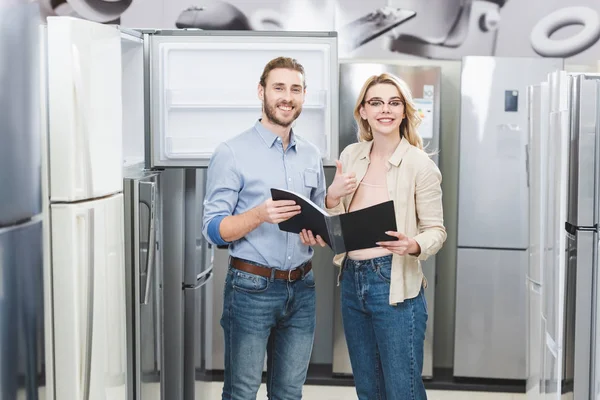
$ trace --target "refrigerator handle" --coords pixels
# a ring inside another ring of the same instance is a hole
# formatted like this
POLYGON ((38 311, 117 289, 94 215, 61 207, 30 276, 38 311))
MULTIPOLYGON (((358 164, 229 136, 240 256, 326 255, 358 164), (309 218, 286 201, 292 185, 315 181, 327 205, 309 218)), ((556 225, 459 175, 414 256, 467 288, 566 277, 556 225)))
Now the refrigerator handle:
POLYGON ((526 178, 526 182, 528 189, 530 186, 530 171, 529 144, 525 144, 525 160, 526 178))
POLYGON ((144 273, 140 273, 140 286, 143 290, 140 294, 140 300, 141 304, 147 305, 149 301, 150 290, 152 283, 152 277, 155 263, 154 258, 156 243, 156 228, 155 224, 156 216, 156 184, 153 182, 140 182, 140 201, 148 206, 149 212, 148 251, 146 259, 146 264, 144 268, 144 273), (146 279, 145 285, 142 278, 145 273, 146 279))
POLYGON ((88 232, 86 236, 84 233, 81 237, 87 237, 87 246, 80 246, 87 254, 87 260, 81 260, 87 263, 88 273, 86 285, 82 286, 86 288, 86 305, 85 303, 86 321, 85 338, 83 367, 84 369, 82 378, 83 396, 83 400, 90 400, 90 394, 91 367, 92 361, 92 349, 94 325, 94 301, 95 295, 94 291, 95 271, 95 240, 94 217, 95 219, 94 209, 90 209, 85 212, 78 215, 88 221, 87 228, 88 232))
POLYGON ((80 158, 82 167, 77 175, 80 179, 80 184, 76 186, 79 190, 83 191, 82 195, 91 195, 93 191, 92 158, 90 152, 88 121, 88 113, 84 101, 87 97, 85 96, 84 83, 81 68, 80 56, 76 45, 72 44, 72 69, 74 85, 74 94, 78 117, 77 120, 81 121, 82 133, 77 132, 75 136, 76 149, 77 154, 80 158))

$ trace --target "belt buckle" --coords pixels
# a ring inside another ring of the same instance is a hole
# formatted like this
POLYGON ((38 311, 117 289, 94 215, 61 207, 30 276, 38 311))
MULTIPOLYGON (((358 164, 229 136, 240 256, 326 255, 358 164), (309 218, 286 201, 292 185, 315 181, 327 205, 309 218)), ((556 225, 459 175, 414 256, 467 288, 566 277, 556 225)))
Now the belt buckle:
POLYGON ((289 283, 293 283, 292 278, 291 280, 291 276, 293 269, 289 269, 288 272, 288 276, 287 280, 289 283))

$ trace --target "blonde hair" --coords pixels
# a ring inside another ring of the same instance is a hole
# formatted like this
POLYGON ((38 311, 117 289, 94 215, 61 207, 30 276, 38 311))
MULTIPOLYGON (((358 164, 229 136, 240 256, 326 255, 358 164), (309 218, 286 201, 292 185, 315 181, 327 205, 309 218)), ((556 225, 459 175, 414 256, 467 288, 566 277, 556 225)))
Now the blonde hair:
POLYGON ((393 85, 398 89, 404 108, 405 117, 402 121, 399 128, 401 137, 404 137, 412 145, 423 150, 423 141, 419 134, 417 129, 421 122, 421 118, 418 116, 411 92, 407 84, 399 78, 386 72, 379 75, 374 75, 367 79, 361 90, 354 109, 354 117, 358 127, 358 132, 357 136, 359 141, 369 141, 374 140, 369 122, 361 117, 360 112, 361 107, 364 107, 366 93, 372 87, 378 84, 389 84, 393 85))

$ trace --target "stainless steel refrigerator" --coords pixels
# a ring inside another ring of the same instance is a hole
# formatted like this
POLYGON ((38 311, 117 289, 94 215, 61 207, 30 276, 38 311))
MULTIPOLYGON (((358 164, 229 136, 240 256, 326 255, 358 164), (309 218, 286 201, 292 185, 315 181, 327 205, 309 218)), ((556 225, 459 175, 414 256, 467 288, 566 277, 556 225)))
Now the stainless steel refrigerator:
POLYGON ((337 109, 337 38, 335 32, 217 32, 193 30, 140 30, 120 29, 123 115, 123 147, 126 249, 128 299, 128 366, 131 370, 127 390, 129 398, 143 400, 173 399, 198 400, 208 398, 204 383, 211 378, 207 371, 214 369, 214 342, 222 344, 212 333, 219 330, 218 317, 213 317, 213 294, 222 292, 222 285, 214 282, 215 270, 225 275, 227 264, 226 258, 217 266, 214 250, 202 236, 202 219, 207 167, 214 148, 221 142, 251 127, 261 115, 261 103, 256 97, 256 86, 265 64, 273 58, 284 55, 296 58, 304 65, 311 90, 294 129, 319 147, 325 164, 332 165, 337 156, 337 109))
MULTIPOLYGON (((440 114, 440 98, 441 68, 432 66, 420 67, 376 63, 342 62, 340 66, 340 139, 339 146, 340 152, 350 144, 357 141, 357 127, 353 117, 353 109, 361 88, 368 77, 386 72, 396 75, 407 82, 423 121, 419 129, 426 151, 433 153, 432 158, 439 165, 439 156, 440 141, 439 136, 440 114)), ((433 348, 436 272, 436 257, 434 256, 422 263, 422 268, 428 283, 425 293, 429 314, 425 337, 424 354, 423 377, 429 378, 433 377, 433 348)), ((347 375, 352 374, 347 345, 344 334, 340 306, 340 289, 336 286, 335 291, 334 326, 333 373, 347 375)))
POLYGON ((542 274, 546 256, 546 231, 548 174, 549 129, 548 125, 549 109, 549 87, 546 81, 542 83, 529 86, 527 93, 528 115, 528 142, 527 163, 529 195, 529 230, 528 269, 525 283, 526 288, 526 391, 529 398, 537 399, 541 389, 542 357, 545 345, 542 327, 541 313, 542 305, 542 274))
POLYGON ((528 143, 527 87, 544 79, 548 73, 562 67, 562 61, 555 59, 484 57, 463 57, 461 80, 461 106, 460 127, 456 304, 455 323, 454 375, 458 377, 517 379, 526 379, 526 288, 525 284, 528 266, 529 226, 526 147, 528 143))
POLYGON ((21 399, 34 400, 45 398, 46 388, 45 331, 44 327, 43 242, 42 197, 41 191, 40 112, 39 97, 40 93, 39 42, 38 29, 39 13, 35 4, 13 3, 0 5, 0 80, 2 87, 0 94, 0 399, 21 399))
MULTIPOLYGON (((538 276, 541 304, 528 315, 529 325, 534 328, 528 333, 532 344, 528 359, 534 374, 528 393, 529 399, 597 399, 599 390, 598 339, 598 268, 600 193, 600 75, 568 74, 563 71, 554 71, 545 81, 531 89, 534 95, 539 91, 539 100, 543 107, 539 113, 533 105, 532 116, 538 120, 537 125, 548 127, 540 134, 539 149, 531 148, 532 152, 547 151, 546 175, 532 174, 532 181, 547 179, 548 185, 538 185, 536 196, 547 199, 540 212, 543 249, 540 259, 534 260, 538 276)), ((530 298, 537 303, 538 294, 530 290, 530 298)))

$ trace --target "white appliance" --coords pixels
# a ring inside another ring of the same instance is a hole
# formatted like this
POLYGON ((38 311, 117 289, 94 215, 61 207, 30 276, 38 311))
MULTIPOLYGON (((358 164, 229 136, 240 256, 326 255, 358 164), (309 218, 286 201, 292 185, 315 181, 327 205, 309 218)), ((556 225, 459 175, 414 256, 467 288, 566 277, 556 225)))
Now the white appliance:
POLYGON ((305 66, 308 91, 303 111, 294 126, 295 132, 319 146, 325 165, 333 165, 338 156, 338 71, 336 32, 237 32, 186 30, 133 30, 65 17, 48 18, 48 47, 50 114, 50 166, 54 302, 56 399, 85 398, 88 392, 91 399, 205 399, 202 383, 211 367, 212 332, 220 316, 212 314, 211 293, 222 292, 222 287, 212 287, 213 251, 203 239, 197 240, 198 205, 203 203, 203 184, 207 166, 216 145, 252 127, 261 115, 262 105, 257 96, 258 80, 267 61, 280 56, 294 57, 305 66), (76 351, 65 351, 68 340, 79 345, 76 351), (121 349, 128 348, 126 361, 121 349), (95 356, 103 349, 105 358, 95 356))
POLYGON ((531 89, 535 98, 539 91, 539 111, 533 102, 531 115, 537 122, 540 138, 531 149, 532 154, 547 152, 545 171, 540 174, 532 169, 532 181, 548 182, 532 186, 532 196, 543 200, 538 215, 539 221, 538 247, 543 249, 539 257, 533 257, 530 270, 535 278, 530 278, 530 293, 529 335, 531 346, 528 353, 531 369, 528 399, 597 399, 600 385, 599 375, 598 330, 599 246, 600 186, 600 75, 584 74, 568 74, 562 70, 549 74, 547 81, 531 89))
POLYGON ((127 367, 125 283, 123 217, 121 59, 121 34, 113 27, 73 18, 50 17, 44 35, 47 91, 44 97, 47 115, 47 136, 45 140, 46 173, 45 181, 47 221, 49 225, 45 242, 50 255, 47 267, 51 272, 51 288, 45 299, 52 305, 51 324, 53 331, 48 333, 46 344, 52 347, 54 393, 48 394, 47 398, 64 399, 117 400, 126 398, 127 367))
POLYGON ((526 164, 526 146, 528 142, 528 122, 526 96, 528 86, 541 81, 550 72, 563 67, 562 59, 515 58, 470 56, 463 59, 461 81, 460 156, 459 171, 456 303, 455 330, 454 375, 460 377, 525 380, 526 370, 526 298, 525 283, 527 274, 529 237, 528 206, 529 185, 526 164))

